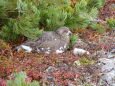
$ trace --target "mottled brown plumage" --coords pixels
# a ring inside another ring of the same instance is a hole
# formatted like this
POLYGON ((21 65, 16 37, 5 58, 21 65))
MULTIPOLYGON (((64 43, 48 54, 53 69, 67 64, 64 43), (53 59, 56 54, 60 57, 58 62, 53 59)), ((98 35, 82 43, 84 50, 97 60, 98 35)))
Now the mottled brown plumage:
POLYGON ((52 31, 46 32, 39 37, 34 40, 29 40, 25 42, 21 45, 15 48, 18 50, 23 49, 27 51, 27 52, 31 52, 46 53, 63 53, 66 49, 67 51, 67 47, 69 43, 70 39, 70 37, 69 37, 71 33, 69 29, 70 28, 65 27, 61 27, 55 31, 52 31))

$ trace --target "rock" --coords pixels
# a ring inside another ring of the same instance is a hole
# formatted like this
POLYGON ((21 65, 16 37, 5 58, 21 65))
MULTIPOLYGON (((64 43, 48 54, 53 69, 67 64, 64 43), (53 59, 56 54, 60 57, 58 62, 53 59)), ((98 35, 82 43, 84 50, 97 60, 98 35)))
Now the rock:
POLYGON ((108 86, 115 86, 115 58, 100 58, 99 60, 98 67, 100 70, 101 76, 100 74, 99 86, 101 85, 108 86))
POLYGON ((46 69, 46 73, 50 74, 51 73, 57 70, 58 69, 52 66, 50 66, 46 69))
POLYGON ((111 53, 115 54, 115 50, 114 48, 111 52, 111 53))
POLYGON ((108 58, 109 53, 103 50, 99 51, 97 51, 92 54, 92 56, 96 56, 98 58, 108 58))
POLYGON ((76 61, 75 60, 73 64, 77 66, 80 66, 81 64, 79 60, 76 61))
POLYGON ((52 82, 56 81, 55 80, 55 78, 51 76, 48 76, 46 77, 47 81, 52 82))
POLYGON ((102 73, 103 71, 105 73, 107 71, 112 71, 110 70, 115 69, 115 59, 102 58, 99 59, 99 65, 102 73))
POLYGON ((107 56, 109 57, 107 58, 115 58, 115 54, 111 54, 107 56))
POLYGON ((81 55, 86 54, 88 55, 91 54, 87 51, 83 49, 79 48, 74 48, 73 53, 75 55, 81 55))
POLYGON ((59 66, 62 67, 67 67, 69 66, 65 63, 59 63, 59 66))
POLYGON ((102 75, 100 79, 100 84, 101 82, 100 86, 102 84, 104 86, 115 86, 115 70, 113 70, 109 72, 102 75))
POLYGON ((68 83, 68 86, 77 86, 71 83, 68 83))
POLYGON ((108 56, 108 58, 115 58, 115 49, 113 49, 108 56))

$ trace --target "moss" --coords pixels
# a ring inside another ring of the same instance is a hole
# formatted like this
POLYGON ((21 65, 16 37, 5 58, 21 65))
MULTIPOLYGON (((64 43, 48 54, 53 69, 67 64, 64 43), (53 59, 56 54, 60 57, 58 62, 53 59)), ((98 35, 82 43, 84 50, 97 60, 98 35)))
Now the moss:
POLYGON ((82 86, 92 86, 94 85, 86 84, 84 85, 82 86))
POLYGON ((83 65, 87 65, 96 63, 95 62, 95 60, 89 60, 87 56, 84 56, 80 58, 80 63, 83 65))

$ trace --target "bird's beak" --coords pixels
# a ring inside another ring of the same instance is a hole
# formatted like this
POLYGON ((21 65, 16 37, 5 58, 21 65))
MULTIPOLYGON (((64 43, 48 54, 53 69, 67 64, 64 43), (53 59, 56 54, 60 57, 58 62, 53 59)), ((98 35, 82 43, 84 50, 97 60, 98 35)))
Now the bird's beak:
POLYGON ((72 32, 70 31, 67 33, 70 35, 72 35, 72 32))

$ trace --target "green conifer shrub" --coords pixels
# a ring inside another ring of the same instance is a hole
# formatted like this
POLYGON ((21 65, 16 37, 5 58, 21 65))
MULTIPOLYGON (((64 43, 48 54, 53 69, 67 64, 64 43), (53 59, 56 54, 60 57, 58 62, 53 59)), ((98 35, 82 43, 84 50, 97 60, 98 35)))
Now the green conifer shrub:
POLYGON ((74 12, 69 16, 68 17, 66 21, 66 25, 73 28, 73 27, 82 28, 80 29, 88 27, 88 25, 89 25, 91 20, 97 17, 98 11, 96 7, 91 7, 93 8, 89 10, 88 8, 87 10, 88 6, 88 2, 85 0, 81 0, 80 2, 76 3, 74 8, 74 12))
POLYGON ((89 28, 90 26, 91 28, 99 33, 101 33, 101 34, 105 32, 106 31, 106 27, 105 29, 103 25, 102 27, 102 25, 95 22, 95 23, 90 24, 89 28))
POLYGON ((21 2, 18 3, 16 12, 18 12, 18 16, 15 18, 8 18, 8 20, 7 24, 6 24, 3 26, 1 31, 0 32, 0 37, 7 40, 8 41, 16 40, 17 39, 21 36, 24 36, 28 38, 34 38, 43 32, 42 31, 41 29, 40 31, 38 26, 40 18, 40 13, 38 9, 37 11, 37 8, 33 5, 28 4, 24 2, 23 4, 21 1, 22 0, 18 0, 21 2))
POLYGON ((71 3, 70 4, 70 0, 43 0, 39 1, 41 2, 39 6, 38 5, 38 9, 39 9, 41 13, 40 14, 40 19, 39 26, 44 29, 47 30, 54 30, 61 26, 64 26, 65 25, 65 21, 67 17, 68 14, 65 8, 69 8, 71 3))
POLYGON ((76 28, 83 29, 87 28, 93 19, 97 18, 98 12, 98 8, 101 7, 106 0, 80 0, 74 5, 76 6, 71 6, 71 0, 5 0, 7 1, 1 0, 0 3, 8 3, 0 5, 2 8, 0 8, 0 18, 4 16, 2 15, 6 15, 4 18, 7 19, 7 22, 3 20, 4 26, 0 27, 3 29, 0 29, 0 38, 10 41, 19 39, 19 37, 24 36, 31 39, 36 37, 42 34, 43 30, 47 31, 52 30, 54 30, 61 26, 67 26, 70 28, 76 28))
POLYGON ((76 35, 72 35, 71 34, 70 39, 69 49, 73 48, 73 47, 77 41, 78 37, 76 35))
POLYGON ((4 0, 1 0, 0 3, 0 18, 4 17, 5 15, 4 10, 5 12, 5 4, 6 4, 4 0))
POLYGON ((14 79, 15 80, 7 80, 7 86, 40 86, 38 82, 36 81, 30 82, 26 81, 27 77, 26 73, 24 72, 18 72, 20 73, 16 72, 18 73, 13 73, 12 76, 14 79))
POLYGON ((108 25, 109 25, 109 29, 113 29, 114 31, 115 27, 115 19, 114 18, 110 18, 106 20, 108 25))
POLYGON ((87 0, 88 5, 88 9, 94 8, 94 7, 98 8, 102 7, 107 0, 87 0))

